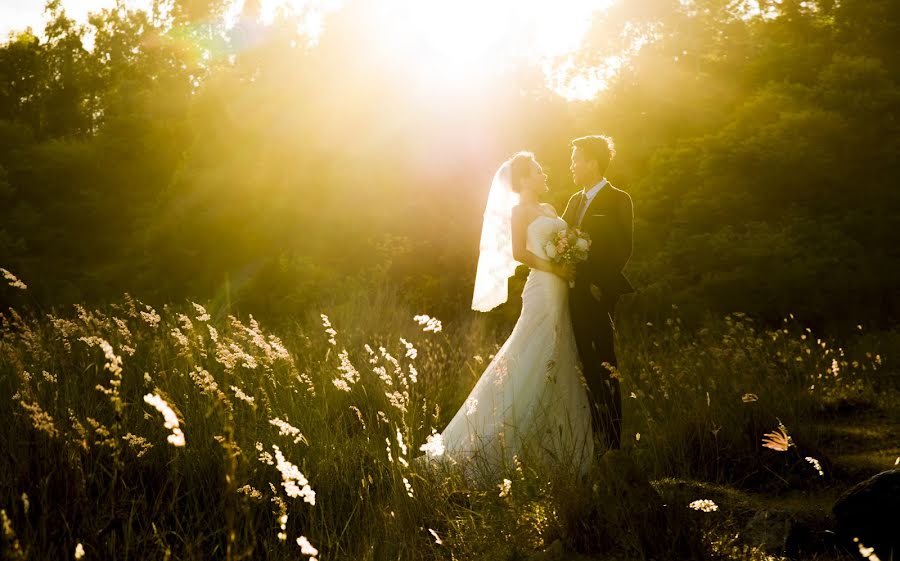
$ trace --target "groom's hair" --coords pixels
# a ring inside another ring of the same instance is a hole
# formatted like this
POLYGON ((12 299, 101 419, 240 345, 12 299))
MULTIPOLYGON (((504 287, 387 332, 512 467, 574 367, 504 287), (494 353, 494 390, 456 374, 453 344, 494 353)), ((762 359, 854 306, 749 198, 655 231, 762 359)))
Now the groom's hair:
POLYGON ((513 192, 518 193, 520 189, 519 184, 524 177, 528 176, 531 165, 536 162, 533 152, 521 151, 513 155, 510 159, 511 185, 513 192))
POLYGON ((581 149, 587 161, 596 161, 598 165, 598 170, 602 175, 607 169, 610 162, 615 156, 615 148, 612 138, 604 135, 592 135, 577 138, 571 141, 572 146, 581 149))

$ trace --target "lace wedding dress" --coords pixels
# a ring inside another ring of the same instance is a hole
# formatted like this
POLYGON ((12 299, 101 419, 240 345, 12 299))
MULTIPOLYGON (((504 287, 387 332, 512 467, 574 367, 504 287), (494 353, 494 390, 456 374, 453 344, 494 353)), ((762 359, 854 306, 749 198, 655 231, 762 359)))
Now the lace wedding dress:
MULTIPOLYGON (((571 473, 585 473, 593 453, 591 421, 587 396, 582 381, 568 304, 568 282, 548 272, 531 270, 524 287, 521 313, 512 333, 484 371, 468 398, 442 433, 444 453, 449 461, 462 463, 465 474, 492 481, 512 466, 514 456, 524 462, 571 473)), ((558 230, 566 228, 566 223, 554 214, 538 217, 527 226, 526 248, 540 258, 548 259, 544 246, 558 230)))

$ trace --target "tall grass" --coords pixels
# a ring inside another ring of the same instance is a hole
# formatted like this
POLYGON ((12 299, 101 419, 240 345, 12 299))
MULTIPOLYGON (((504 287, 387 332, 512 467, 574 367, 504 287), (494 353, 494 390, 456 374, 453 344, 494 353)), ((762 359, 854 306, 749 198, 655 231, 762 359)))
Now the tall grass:
MULTIPOLYGON (((473 316, 463 324, 428 323, 388 293, 373 300, 313 311, 276 335, 249 316, 214 319, 201 304, 167 305, 158 310, 129 296, 108 308, 44 314, 9 309, 0 316, 0 507, 3 511, 3 552, 8 558, 65 559, 80 553, 87 559, 520 559, 558 539, 575 544, 592 481, 559 481, 526 465, 512 466, 506 476, 489 485, 471 485, 455 470, 430 469, 415 461, 420 447, 451 418, 506 334, 473 316)), ((620 338, 621 373, 626 404, 627 453, 652 477, 687 476, 746 486, 781 480, 788 482, 805 452, 781 453, 761 447, 761 436, 783 423, 798 448, 815 450, 816 436, 808 421, 830 403, 874 399, 868 376, 882 366, 882 356, 853 357, 788 322, 779 330, 757 328, 747 317, 734 314, 695 333, 685 333, 676 317, 662 326, 647 325, 620 338)))

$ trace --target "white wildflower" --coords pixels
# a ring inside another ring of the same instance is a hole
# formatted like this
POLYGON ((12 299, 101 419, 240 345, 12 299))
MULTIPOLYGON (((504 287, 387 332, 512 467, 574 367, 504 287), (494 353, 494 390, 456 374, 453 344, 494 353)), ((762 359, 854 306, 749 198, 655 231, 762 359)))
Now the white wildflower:
POLYGON ((718 510, 718 506, 711 500, 707 499, 702 499, 691 502, 688 507, 695 510, 710 513, 718 510))
POLYGON ((330 336, 328 342, 332 345, 336 345, 336 340, 335 338, 337 334, 336 330, 334 330, 329 319, 327 315, 321 313, 320 315, 323 321, 323 326, 326 328, 324 332, 330 336))
POLYGON ((233 385, 229 387, 234 393, 237 398, 249 404, 254 404, 255 398, 250 396, 245 393, 239 388, 233 385))
POLYGON ((503 498, 509 496, 511 492, 511 480, 507 479, 503 479, 503 481, 497 486, 500 490, 499 497, 503 498))
POLYGON ((297 540, 297 544, 301 547, 301 553, 304 555, 310 556, 310 561, 316 561, 316 557, 319 553, 317 549, 313 547, 307 538, 301 535, 297 540))
POLYGON ((413 489, 409 481, 406 477, 403 477, 402 480, 406 489, 408 497, 413 498, 414 498, 414 494, 413 489))
POLYGON ((140 315, 145 322, 152 327, 155 328, 158 326, 161 321, 161 318, 157 312, 150 306, 146 304, 146 311, 141 311, 140 315))
POLYGON ((413 359, 417 357, 418 352, 411 342, 407 342, 404 338, 400 338, 401 343, 407 348, 405 356, 408 358, 413 359))
POLYGON ((435 333, 438 333, 442 331, 442 325, 441 321, 436 318, 433 318, 427 315, 417 315, 413 318, 419 325, 423 325, 423 331, 427 332, 431 331, 435 333))
POLYGON ((271 445, 275 452, 276 463, 276 467, 282 476, 282 485, 288 495, 293 498, 302 497, 304 501, 315 506, 315 493, 311 488, 307 479, 295 465, 285 459, 281 451, 276 445, 271 445))
POLYGON ((77 561, 85 557, 85 553, 84 549, 81 543, 77 543, 74 553, 74 557, 77 561))
POLYGON ((860 555, 865 558, 869 561, 880 561, 880 559, 875 553, 873 547, 867 547, 860 541, 858 537, 853 538, 854 543, 857 543, 860 555))
POLYGON ((430 458, 439 457, 443 455, 445 451, 442 434, 434 432, 429 436, 428 436, 425 443, 418 449, 425 452, 427 457, 430 458))
POLYGON ((210 316, 202 305, 192 302, 191 302, 198 315, 194 318, 198 321, 205 322, 210 320, 210 316))
POLYGON ((466 415, 468 416, 474 414, 477 410, 478 403, 478 399, 473 397, 469 397, 465 403, 466 407, 466 415))
POLYGON ((15 288, 24 290, 27 289, 27 285, 20 280, 12 273, 6 269, 0 268, 0 273, 7 281, 9 286, 15 288))
POLYGON ((816 458, 807 456, 805 460, 811 464, 813 468, 817 471, 820 476, 824 476, 824 472, 819 461, 816 458))
POLYGON ((279 418, 269 420, 270 424, 279 428, 279 435, 293 438, 293 442, 296 444, 302 442, 308 445, 308 441, 298 428, 291 425, 286 421, 279 418))
POLYGON ((162 397, 155 393, 149 393, 144 396, 144 401, 159 411, 164 416, 164 426, 173 432, 167 437, 167 441, 174 446, 179 447, 185 446, 185 439, 184 434, 180 428, 179 421, 175 413, 162 397))

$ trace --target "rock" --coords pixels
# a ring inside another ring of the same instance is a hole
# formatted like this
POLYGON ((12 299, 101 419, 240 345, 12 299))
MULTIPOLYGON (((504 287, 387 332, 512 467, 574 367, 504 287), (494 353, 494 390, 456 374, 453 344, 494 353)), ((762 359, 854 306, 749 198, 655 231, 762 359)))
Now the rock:
POLYGON ((880 559, 885 560, 900 557, 900 470, 890 470, 878 474, 858 484, 839 497, 832 509, 836 519, 838 537, 846 546, 856 549, 857 545, 852 541, 856 538, 867 547, 873 548, 880 559))
POLYGON ((834 539, 833 524, 826 512, 819 510, 815 511, 793 512, 778 510, 764 510, 756 513, 748 522, 745 528, 742 541, 748 545, 757 547, 767 552, 794 558, 805 558, 812 554, 834 551, 834 539))

